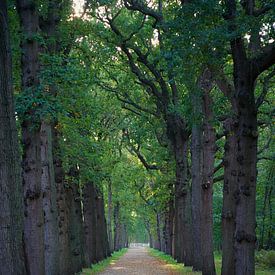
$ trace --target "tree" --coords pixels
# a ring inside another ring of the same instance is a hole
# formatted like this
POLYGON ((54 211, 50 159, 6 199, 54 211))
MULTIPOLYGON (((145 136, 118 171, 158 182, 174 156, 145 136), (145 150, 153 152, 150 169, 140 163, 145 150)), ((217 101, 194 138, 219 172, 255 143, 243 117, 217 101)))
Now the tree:
POLYGON ((22 275, 26 273, 23 255, 23 245, 22 241, 23 235, 23 194, 22 185, 20 174, 20 161, 18 140, 15 117, 12 81, 12 71, 11 52, 9 36, 8 23, 7 5, 6 1, 1 1, 0 6, 0 24, 1 28, 0 33, 0 118, 0 150, 1 154, 0 175, 0 183, 1 193, 0 206, 1 210, 0 215, 1 224, 0 231, 1 238, 0 243, 0 273, 9 275, 14 274, 22 275))

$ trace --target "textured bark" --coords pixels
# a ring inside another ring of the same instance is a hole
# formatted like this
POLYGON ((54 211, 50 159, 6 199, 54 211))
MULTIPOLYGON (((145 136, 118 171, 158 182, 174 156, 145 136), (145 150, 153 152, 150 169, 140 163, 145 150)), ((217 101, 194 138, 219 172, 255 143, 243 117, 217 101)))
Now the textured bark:
POLYGON ((89 267, 91 263, 96 263, 97 261, 97 257, 96 253, 97 249, 97 238, 96 225, 97 219, 96 214, 97 216, 96 209, 96 192, 94 184, 90 183, 88 183, 84 186, 83 191, 83 207, 84 223, 85 245, 85 265, 89 267))
POLYGON ((104 201, 103 195, 99 188, 95 188, 95 199, 96 219, 96 261, 98 262, 104 259, 110 255, 109 243, 108 242, 107 227, 106 220, 105 216, 104 201))
POLYGON ((237 144, 235 144, 237 151, 237 163, 238 167, 237 172, 238 191, 237 195, 236 216, 235 248, 236 272, 237 275, 241 275, 255 274, 255 262, 254 255, 256 239, 256 234, 255 230, 256 226, 256 184, 257 140, 257 117, 255 107, 255 103, 253 87, 254 83, 249 83, 249 79, 245 79, 247 85, 243 85, 243 81, 241 77, 234 81, 236 82, 237 93, 240 97, 237 105, 239 118, 237 130, 237 144), (246 94, 251 96, 243 96, 243 94, 246 95, 246 94))
POLYGON ((58 221, 58 231, 59 235, 58 239, 59 253, 59 270, 60 274, 73 274, 71 267, 69 231, 69 205, 67 199, 67 194, 68 190, 65 186, 65 174, 62 163, 61 156, 61 152, 60 147, 58 142, 59 138, 59 133, 56 125, 53 130, 54 136, 53 134, 53 139, 54 143, 53 144, 54 148, 53 153, 54 161, 55 181, 57 188, 57 199, 58 221))
POLYGON ((158 213, 156 213, 156 230, 157 236, 156 245, 156 249, 160 250, 161 252, 162 250, 162 244, 161 229, 161 223, 160 214, 158 213))
POLYGON ((232 119, 228 119, 224 125, 226 137, 226 142, 224 148, 224 175, 223 198, 222 221, 222 275, 230 275, 235 274, 234 242, 235 224, 236 213, 237 187, 237 163, 236 158, 237 154, 236 139, 235 135, 231 135, 235 130, 236 123, 232 119))
POLYGON ((188 172, 187 161, 187 152, 188 146, 186 133, 184 127, 177 125, 179 124, 178 120, 174 118, 169 124, 169 131, 168 136, 172 142, 173 147, 175 155, 176 163, 176 173, 175 196, 175 215, 174 238, 174 258, 183 263, 187 266, 192 266, 193 255, 191 225, 191 209, 190 205, 191 201, 189 188, 187 170, 188 172), (171 132, 173 133, 172 138, 171 137, 171 132))
POLYGON ((172 255, 173 234, 174 220, 174 201, 172 197, 169 201, 168 205, 168 209, 166 213, 165 222, 165 253, 169 255, 172 255))
POLYGON ((112 201, 112 187, 111 182, 109 179, 108 186, 108 211, 107 222, 108 240, 110 248, 110 252, 113 252, 114 248, 113 247, 114 243, 113 242, 112 222, 112 214, 113 210, 112 201))
MULTIPOLYGON (((45 270, 46 274, 53 274, 51 275, 59 274, 59 245, 58 236, 59 238, 58 225, 57 200, 57 188, 55 180, 53 158, 53 136, 54 120, 48 118, 48 120, 42 119, 40 132, 41 138, 41 151, 42 173, 41 186, 42 184, 43 198, 44 224, 45 259, 45 270)), ((39 24, 44 36, 46 48, 41 45, 41 52, 44 52, 50 55, 54 55, 56 51, 56 40, 57 36, 56 31, 60 18, 59 16, 60 10, 60 4, 54 0, 48 2, 48 9, 44 20, 40 17, 39 24)), ((56 88, 54 84, 50 84, 49 89, 46 93, 50 92, 54 97, 56 94, 56 88)))
MULTIPOLYGON (((195 122, 192 128, 192 144, 191 148, 192 172, 192 193, 191 197, 192 207, 192 223, 193 245, 193 251, 195 256, 193 263, 193 270, 198 271, 202 270, 202 254, 201 231, 204 230, 204 225, 201 221, 201 213, 204 206, 201 201, 202 197, 201 198, 202 172, 203 159, 202 138, 202 134, 203 134, 201 122, 195 122)), ((199 115, 199 109, 201 109, 201 100, 200 96, 193 100, 194 111, 199 115)))
POLYGON ((23 195, 22 184, 20 176, 20 158, 18 144, 18 139, 14 111, 12 87, 11 52, 9 42, 8 25, 7 6, 6 1, 0 1, 0 66, 0 153, 1 157, 0 162, 0 222, 0 274, 11 275, 22 275, 26 274, 23 256, 23 245, 22 241, 23 233, 23 195))
POLYGON ((55 180, 54 170, 53 163, 53 156, 52 154, 53 150, 52 145, 53 141, 52 136, 52 127, 47 123, 43 121, 41 125, 40 135, 41 141, 41 151, 42 173, 41 184, 43 195, 44 228, 45 262, 45 273, 55 275, 59 274, 59 251, 58 228, 57 200, 57 190, 55 180))
MULTIPOLYGON (((84 249, 83 251, 84 243, 84 238, 83 221, 81 205, 81 199, 78 187, 78 184, 72 181, 67 188, 66 194, 67 198, 69 214, 69 228, 70 248, 70 252, 71 256, 70 257, 71 261, 72 275, 80 271, 84 265, 84 249)), ((77 174, 75 168, 71 168, 70 174, 77 174)))
MULTIPOLYGON (((213 181, 214 169, 216 146, 215 142, 216 140, 216 136, 215 131, 212 125, 213 118, 212 109, 212 101, 210 95, 210 90, 208 87, 204 87, 203 104, 204 117, 203 150, 203 169, 202 192, 201 196, 202 200, 201 217, 201 226, 202 270, 202 275, 214 275, 216 274, 214 258, 213 231, 213 181)), ((204 81, 209 82, 209 78, 204 81)), ((208 86, 208 83, 205 85, 208 86)))
POLYGON ((153 248, 153 239, 151 231, 151 227, 149 221, 146 221, 145 219, 145 227, 149 237, 149 244, 150 248, 153 248))
MULTIPOLYGON (((25 208, 24 231, 24 242, 26 262, 28 273, 42 275, 45 273, 44 252, 44 229, 43 202, 41 188, 41 175, 42 175, 40 146, 41 144, 39 129, 40 131, 40 122, 35 119, 33 111, 31 110, 24 114, 29 117, 24 119, 22 126, 23 162, 23 175, 24 197, 25 208)), ((24 35, 21 44, 22 55, 21 59, 22 69, 22 90, 31 96, 39 86, 39 63, 38 59, 39 53, 39 47, 38 42, 35 37, 39 29, 38 15, 34 1, 18 0, 17 7, 20 19, 22 31, 24 35)))
POLYGON ((128 245, 127 229, 125 232, 125 226, 122 222, 120 212, 120 204, 117 202, 114 207, 114 248, 116 251, 121 249, 125 247, 128 245))

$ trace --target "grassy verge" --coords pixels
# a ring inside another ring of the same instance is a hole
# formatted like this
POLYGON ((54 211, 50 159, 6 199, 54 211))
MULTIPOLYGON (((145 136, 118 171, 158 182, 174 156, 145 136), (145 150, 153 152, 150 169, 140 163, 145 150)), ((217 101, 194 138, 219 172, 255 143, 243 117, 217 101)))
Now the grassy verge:
POLYGON ((122 256, 127 252, 127 248, 124 248, 119 251, 113 252, 111 256, 96 264, 94 264, 90 267, 92 268, 87 268, 83 269, 80 275, 88 275, 97 274, 100 272, 104 271, 109 265, 113 264, 122 256))
POLYGON ((177 261, 171 257, 171 256, 157 250, 149 248, 149 254, 165 262, 168 267, 172 270, 179 273, 180 274, 188 275, 201 274, 200 272, 193 272, 191 267, 184 267, 181 263, 177 263, 177 261))
MULTIPOLYGON (((185 267, 180 263, 179 263, 170 256, 164 253, 154 249, 149 248, 149 254, 163 261, 174 271, 178 272, 179 274, 190 275, 197 275, 202 273, 200 272, 193 272, 191 267, 185 267)), ((256 275, 273 275, 275 274, 275 270, 267 269, 263 267, 259 266, 256 265, 256 275)), ((221 274, 221 266, 222 258, 220 253, 215 253, 215 261, 217 274, 221 274)))

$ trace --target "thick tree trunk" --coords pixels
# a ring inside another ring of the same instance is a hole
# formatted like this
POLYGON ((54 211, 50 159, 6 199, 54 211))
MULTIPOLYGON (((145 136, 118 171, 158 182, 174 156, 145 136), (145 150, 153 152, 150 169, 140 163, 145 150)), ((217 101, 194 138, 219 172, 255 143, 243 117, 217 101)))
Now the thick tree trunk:
POLYGON ((237 154, 236 139, 235 135, 231 135, 236 129, 236 122, 232 119, 227 119, 224 124, 224 128, 226 137, 226 142, 224 148, 224 176, 223 197, 222 220, 222 275, 234 275, 235 273, 234 241, 235 225, 236 212, 237 188, 237 163, 236 158, 237 154))
POLYGON ((192 262, 193 255, 191 225, 191 208, 190 206, 191 202, 190 193, 187 176, 187 142, 185 141, 178 140, 176 146, 175 150, 176 154, 176 174, 175 197, 175 229, 174 234, 175 238, 174 242, 176 259, 180 262, 182 262, 187 266, 192 266, 193 260, 192 262))
POLYGON ((7 6, 6 1, 0 1, 0 66, 0 153, 1 157, 0 162, 0 223, 0 274, 11 275, 22 275, 26 274, 23 256, 23 245, 22 241, 23 233, 23 195, 22 184, 20 176, 20 160, 17 131, 15 121, 12 88, 11 52, 9 42, 8 25, 7 6))
POLYGON ((188 266, 192 266, 193 254, 191 224, 191 200, 188 179, 188 165, 187 161, 188 147, 188 134, 185 123, 180 116, 169 114, 166 116, 167 130, 167 136, 171 144, 174 153, 176 164, 176 172, 175 195, 175 220, 173 234, 174 232, 173 251, 173 257, 188 266))
MULTIPOLYGON (((84 265, 84 249, 83 251, 84 243, 83 217, 82 215, 81 200, 78 184, 72 181, 67 188, 66 195, 66 199, 68 203, 69 221, 69 231, 70 245, 70 249, 71 257, 70 255, 71 262, 72 274, 78 273, 84 265)), ((75 170, 74 168, 71 170, 75 170)))
POLYGON ((156 213, 156 224, 157 228, 156 226, 157 240, 157 249, 161 251, 162 251, 162 245, 161 230, 161 225, 160 214, 158 213, 156 213))
POLYGON ((59 270, 60 274, 73 274, 71 266, 71 261, 69 231, 69 205, 67 201, 67 194, 68 190, 65 186, 65 172, 63 168, 61 157, 61 150, 59 144, 59 133, 56 125, 53 130, 53 148, 54 146, 53 155, 54 161, 55 181, 57 189, 57 200, 58 222, 58 231, 59 235, 58 239, 59 253, 59 270))
POLYGON ((174 200, 172 197, 169 201, 168 206, 168 210, 166 214, 166 222, 165 220, 166 226, 166 242, 165 246, 166 248, 165 253, 169 255, 172 255, 173 234, 174 220, 174 200))
POLYGON ((212 101, 210 95, 210 90, 204 88, 203 105, 204 114, 203 153, 203 178, 201 188, 202 188, 202 192, 201 196, 202 200, 201 217, 201 232, 202 266, 202 275, 214 275, 216 274, 214 258, 213 231, 213 181, 214 169, 216 146, 215 142, 216 140, 216 136, 215 131, 212 125, 213 118, 212 109, 212 101))
POLYGON ((85 262, 86 266, 90 266, 90 264, 98 262, 97 261, 97 257, 96 253, 97 249, 97 231, 96 233, 97 225, 97 215, 95 199, 96 201, 96 192, 94 184, 90 183, 88 183, 84 186, 83 191, 83 207, 84 223, 85 245, 85 262))
POLYGON ((40 135, 41 141, 41 151, 42 173, 41 184, 43 195, 44 226, 44 234, 45 256, 45 274, 59 275, 59 252, 58 229, 57 200, 57 188, 56 188, 52 154, 53 150, 52 145, 53 141, 52 134, 52 127, 47 123, 43 121, 41 125, 40 135))
POLYGON ((151 228, 149 221, 146 221, 145 219, 145 227, 147 231, 149 239, 149 247, 152 248, 153 248, 153 239, 152 235, 151 228))
POLYGON ((275 244, 273 236, 273 224, 272 215, 273 211, 272 206, 272 200, 271 200, 274 194, 273 186, 270 187, 269 196, 269 219, 268 236, 266 248, 274 250, 275 248, 275 244))
POLYGON ((112 222, 112 214, 113 210, 112 201, 112 184, 110 179, 108 182, 108 209, 107 224, 108 236, 108 240, 110 248, 110 252, 112 252, 114 251, 113 242, 112 222))
POLYGON ((97 262, 98 262, 104 259, 110 255, 109 243, 108 242, 107 227, 105 215, 104 202, 104 200, 102 192, 96 186, 95 191, 95 199, 96 219, 96 233, 95 231, 96 237, 96 258, 97 262))
POLYGON ((263 206, 262 211, 262 222, 260 234, 259 249, 263 249, 264 247, 264 243, 265 227, 266 210, 267 202, 267 200, 269 188, 269 183, 268 181, 265 185, 265 190, 263 206))
POLYGON ((237 160, 237 178, 238 190, 236 195, 237 199, 236 210, 236 218, 235 245, 236 275, 246 275, 255 274, 255 262, 254 258, 256 238, 256 234, 255 230, 256 226, 256 186, 257 142, 257 119, 253 87, 254 83, 248 83, 244 85, 245 82, 241 78, 234 82, 237 82, 236 89, 239 99, 237 104, 238 108, 238 117, 239 115, 238 125, 236 133, 236 139, 237 143, 235 145, 237 149, 236 162, 237 160))
POLYGON ((115 251, 119 250, 123 247, 122 242, 122 234, 123 228, 122 230, 123 225, 121 221, 120 209, 120 205, 118 202, 115 204, 114 211, 114 249, 115 251))
MULTIPOLYGON (((40 133, 40 122, 35 118, 33 110, 28 110, 24 118, 22 125, 23 162, 23 176, 24 196, 25 208, 24 231, 24 243, 26 260, 28 273, 42 275, 45 273, 44 250, 44 228, 43 205, 43 201, 41 189, 41 175, 42 175, 40 146, 41 146, 40 133)), ((17 7, 20 19, 22 31, 24 35, 21 43, 22 55, 21 59, 22 69, 22 90, 30 96, 37 91, 39 84, 39 47, 38 42, 35 38, 39 30, 38 16, 35 3, 33 1, 21 0, 17 0, 17 7)))
MULTIPOLYGON (((192 173, 192 191, 191 195, 192 215, 192 222, 193 244, 193 251, 195 256, 193 263, 193 270, 198 271, 202 270, 202 252, 201 233, 202 229, 205 230, 204 225, 201 221, 201 214, 203 206, 201 201, 202 197, 201 198, 202 189, 201 191, 202 177, 203 154, 202 141, 202 127, 201 122, 195 122, 192 128, 192 143, 191 147, 192 173)), ((200 102, 194 102, 193 105, 200 105, 201 109, 201 99, 199 98, 195 100, 200 102)), ((196 114, 198 114, 198 110, 196 110, 196 114)))

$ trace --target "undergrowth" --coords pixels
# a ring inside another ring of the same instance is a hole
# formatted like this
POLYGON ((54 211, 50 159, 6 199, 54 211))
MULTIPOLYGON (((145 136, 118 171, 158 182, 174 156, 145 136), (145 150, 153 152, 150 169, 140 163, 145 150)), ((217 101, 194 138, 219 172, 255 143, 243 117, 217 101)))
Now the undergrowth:
POLYGON ((101 261, 96 264, 91 265, 91 268, 87 268, 83 269, 80 275, 90 275, 97 274, 100 272, 104 271, 109 265, 113 264, 121 257, 126 253, 128 249, 126 248, 121 249, 121 250, 113 252, 111 256, 101 261))

